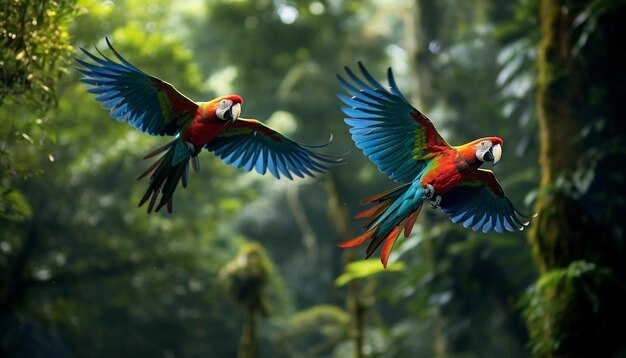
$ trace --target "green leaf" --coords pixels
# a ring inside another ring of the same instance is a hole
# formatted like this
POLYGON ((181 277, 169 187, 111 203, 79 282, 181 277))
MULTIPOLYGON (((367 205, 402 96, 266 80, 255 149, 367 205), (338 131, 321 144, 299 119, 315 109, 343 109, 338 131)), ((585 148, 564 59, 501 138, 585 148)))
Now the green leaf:
POLYGON ((32 216, 32 210, 25 198, 20 192, 14 189, 5 189, 0 196, 0 217, 12 221, 23 221, 32 216))
POLYGON ((354 261, 347 264, 345 272, 335 279, 335 286, 340 287, 345 285, 353 280, 366 278, 385 272, 395 272, 404 270, 406 266, 404 262, 395 262, 388 265, 386 269, 377 261, 360 260, 358 261, 354 261))

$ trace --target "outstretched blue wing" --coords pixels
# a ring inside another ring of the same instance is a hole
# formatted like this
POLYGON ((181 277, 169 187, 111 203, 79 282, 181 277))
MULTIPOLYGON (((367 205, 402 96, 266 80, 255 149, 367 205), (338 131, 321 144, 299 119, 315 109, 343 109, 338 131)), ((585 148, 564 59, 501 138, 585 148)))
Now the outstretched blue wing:
POLYGON ((465 228, 470 228, 475 231, 481 230, 486 233, 494 230, 498 232, 521 230, 529 224, 528 217, 519 212, 504 194, 493 173, 488 170, 479 169, 476 174, 456 187, 442 195, 440 206, 443 212, 449 216, 454 223, 462 223, 465 228))
POLYGON ((290 179, 295 175, 302 178, 306 176, 314 177, 318 173, 328 171, 329 165, 343 163, 343 158, 316 153, 312 149, 319 148, 324 146, 309 146, 297 143, 291 140, 256 120, 239 118, 223 130, 218 137, 209 142, 205 147, 227 164, 250 171, 254 168, 259 174, 265 174, 267 170, 275 177, 280 179, 281 175, 290 179))
POLYGON ((78 63, 84 67, 77 69, 87 77, 80 80, 92 86, 87 92, 96 94, 95 100, 103 103, 102 107, 109 110, 112 117, 122 122, 126 121, 140 131, 153 135, 174 135, 195 115, 197 107, 195 103, 179 92, 170 84, 147 74, 136 68, 117 53, 107 38, 107 44, 119 62, 114 61, 104 55, 96 47, 99 57, 81 48, 81 49, 94 63, 76 59, 78 63))
POLYGON ((387 70, 391 93, 383 88, 369 73, 360 62, 359 67, 365 80, 360 79, 348 67, 344 68, 353 85, 338 75, 338 79, 350 97, 340 93, 339 97, 343 102, 342 110, 348 116, 344 121, 351 126, 350 132, 357 147, 376 164, 380 171, 386 174, 393 180, 399 182, 412 182, 428 162, 429 154, 449 145, 439 134, 430 120, 411 105, 400 92, 395 82, 391 69, 387 70))

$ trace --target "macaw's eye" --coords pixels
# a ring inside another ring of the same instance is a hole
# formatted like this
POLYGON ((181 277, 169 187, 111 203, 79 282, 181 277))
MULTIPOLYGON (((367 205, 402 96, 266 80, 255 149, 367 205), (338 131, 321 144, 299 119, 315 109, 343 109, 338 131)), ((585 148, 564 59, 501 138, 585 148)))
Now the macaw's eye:
POLYGON ((229 107, 230 103, 229 102, 231 101, 224 99, 219 102, 218 107, 221 109, 225 109, 229 107))
POLYGON ((477 158, 478 159, 483 162, 489 160, 489 156, 491 156, 491 154, 487 155, 487 154, 490 150, 492 146, 492 143, 488 140, 484 140, 480 142, 479 143, 475 154, 477 158))

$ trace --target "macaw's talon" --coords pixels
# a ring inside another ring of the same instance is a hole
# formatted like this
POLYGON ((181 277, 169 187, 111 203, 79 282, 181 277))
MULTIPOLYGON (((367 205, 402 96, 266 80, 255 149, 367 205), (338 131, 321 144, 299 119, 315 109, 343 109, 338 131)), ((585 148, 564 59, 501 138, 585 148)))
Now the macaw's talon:
POLYGON ((433 198, 435 194, 435 190, 433 186, 434 185, 428 184, 424 187, 425 191, 424 196, 426 199, 431 199, 433 198))
POLYGON ((430 204, 433 209, 436 209, 440 207, 440 204, 442 199, 441 195, 436 195, 436 197, 432 200, 431 200, 430 204))
POLYGON ((194 156, 198 154, 198 150, 197 150, 195 145, 193 143, 186 141, 184 143, 187 148, 188 151, 191 156, 194 156))
POLYGON ((194 151, 195 149, 195 145, 194 147, 193 143, 186 141, 182 142, 184 143, 188 150, 191 155, 194 151))

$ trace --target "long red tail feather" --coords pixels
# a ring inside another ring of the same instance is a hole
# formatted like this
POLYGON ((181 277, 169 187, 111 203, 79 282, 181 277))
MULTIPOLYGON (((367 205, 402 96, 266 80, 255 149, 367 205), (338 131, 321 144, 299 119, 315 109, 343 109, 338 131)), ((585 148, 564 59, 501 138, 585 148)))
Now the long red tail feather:
POLYGON ((347 248, 357 246, 371 240, 366 250, 366 258, 370 257, 378 248, 381 244, 383 245, 380 256, 383 267, 387 267, 389 257, 395 243, 401 232, 404 230, 404 237, 409 237, 421 210, 420 206, 400 221, 391 231, 384 233, 379 232, 380 227, 380 223, 373 227, 369 227, 384 214, 398 197, 404 192, 406 186, 411 184, 406 184, 361 200, 361 204, 367 204, 376 203, 376 205, 361 212, 354 217, 360 219, 368 218, 368 221, 362 227, 368 231, 353 239, 339 244, 340 247, 347 248))
POLYGON ((354 216, 354 218, 359 219, 361 219, 366 218, 371 216, 378 210, 382 207, 386 206, 387 203, 383 203, 367 209, 361 212, 354 216))
POLYGON ((401 223, 392 230, 387 236, 381 252, 380 258, 384 268, 386 269, 389 256, 392 249, 402 229, 406 223, 408 219, 404 219, 401 223))
POLYGON ((357 246, 362 244, 369 240, 376 233, 377 229, 378 228, 372 228, 372 229, 355 238, 351 240, 339 243, 338 246, 344 248, 348 248, 357 246))
POLYGON ((407 238, 410 234, 418 217, 420 212, 421 212, 421 206, 411 214, 410 215, 407 222, 405 227, 404 228, 404 237, 407 238))

